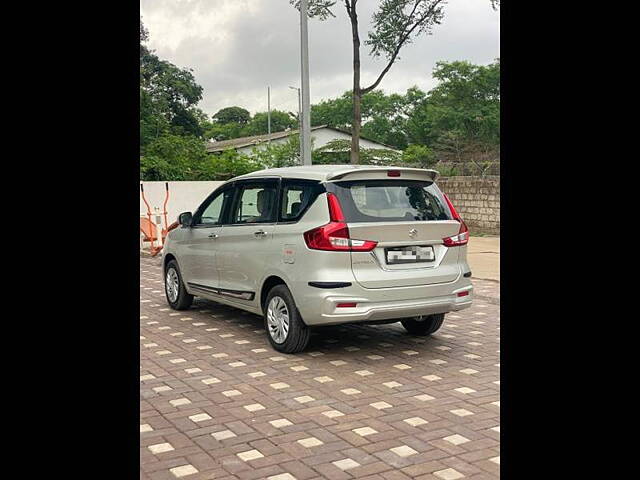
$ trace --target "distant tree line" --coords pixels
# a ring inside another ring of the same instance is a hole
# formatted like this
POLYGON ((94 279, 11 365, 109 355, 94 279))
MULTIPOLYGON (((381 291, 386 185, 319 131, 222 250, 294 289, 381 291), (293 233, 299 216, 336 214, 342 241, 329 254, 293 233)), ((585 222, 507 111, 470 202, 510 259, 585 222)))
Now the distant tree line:
MULTIPOLYGON (((464 61, 438 62, 432 74, 439 84, 428 92, 413 86, 404 93, 387 94, 380 90, 372 90, 362 95, 360 101, 362 136, 402 151, 401 156, 391 150, 375 151, 360 148, 359 162, 428 167, 437 166, 441 173, 456 174, 450 166, 467 162, 477 166, 479 171, 500 158, 500 63, 498 59, 489 65, 475 65, 464 61)), ((267 112, 258 112, 254 114, 239 106, 228 106, 209 116, 197 107, 203 92, 190 70, 180 68, 160 58, 145 46, 149 35, 140 21, 140 144, 141 180, 208 180, 225 179, 262 168, 292 165, 299 163, 299 139, 295 134, 284 144, 271 144, 264 150, 254 149, 250 155, 242 155, 232 150, 217 154, 207 154, 205 147, 206 141, 219 141, 267 133, 267 112)), ((354 97, 351 90, 336 98, 322 101, 311 107, 311 125, 326 125, 352 131, 354 97)), ((312 158, 313 163, 349 163, 352 157, 351 141, 336 141, 313 151, 312 158)), ((271 132, 298 128, 298 119, 291 113, 273 109, 271 113, 271 132)))

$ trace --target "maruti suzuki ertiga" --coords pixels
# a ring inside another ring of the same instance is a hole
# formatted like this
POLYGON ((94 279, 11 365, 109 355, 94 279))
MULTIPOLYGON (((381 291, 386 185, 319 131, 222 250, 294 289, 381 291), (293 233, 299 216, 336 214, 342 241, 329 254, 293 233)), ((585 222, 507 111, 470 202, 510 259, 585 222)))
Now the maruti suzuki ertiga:
POLYGON ((435 185, 437 171, 408 168, 336 165, 316 165, 264 170, 234 178, 217 188, 194 213, 189 212, 179 215, 180 227, 169 232, 163 253, 166 298, 171 307, 178 310, 189 308, 195 295, 264 316, 269 341, 276 350, 287 353, 300 352, 308 344, 311 327, 356 322, 379 323, 401 322, 410 334, 429 335, 439 329, 446 313, 470 307, 472 299, 471 273, 466 260, 468 229, 449 200, 435 185))

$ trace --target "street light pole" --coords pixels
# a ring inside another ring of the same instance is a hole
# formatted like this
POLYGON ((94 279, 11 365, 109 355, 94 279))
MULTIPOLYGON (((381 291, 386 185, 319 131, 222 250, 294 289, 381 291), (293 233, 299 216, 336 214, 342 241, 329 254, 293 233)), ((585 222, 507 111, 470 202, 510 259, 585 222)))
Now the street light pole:
POLYGON ((308 37, 308 0, 300 0, 300 7, 301 57, 301 78, 302 100, 301 132, 302 160, 302 165, 311 165, 311 140, 310 117, 309 68, 308 37))
POLYGON ((270 86, 268 86, 268 129, 268 133, 270 136, 271 132, 271 115, 270 96, 270 86))
POLYGON ((302 132, 302 121, 301 92, 300 88, 289 86, 289 88, 297 91, 298 99, 298 113, 299 133, 300 155, 300 161, 302 164, 304 157, 304 152, 302 138, 301 136, 302 132))

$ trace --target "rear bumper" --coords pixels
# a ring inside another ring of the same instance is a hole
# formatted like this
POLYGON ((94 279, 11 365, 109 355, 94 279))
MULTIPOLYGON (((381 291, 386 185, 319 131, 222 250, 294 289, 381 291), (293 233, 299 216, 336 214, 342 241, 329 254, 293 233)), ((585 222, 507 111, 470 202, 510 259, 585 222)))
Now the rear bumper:
POLYGON ((307 325, 329 325, 345 323, 398 319, 415 316, 435 314, 461 310, 472 306, 473 288, 470 280, 461 274, 455 281, 444 284, 376 289, 365 289, 355 282, 350 287, 327 290, 300 284, 294 294, 299 311, 307 325), (354 302, 358 304, 354 307, 338 308, 337 303, 354 302), (470 292, 465 296, 459 297, 458 292, 470 292))

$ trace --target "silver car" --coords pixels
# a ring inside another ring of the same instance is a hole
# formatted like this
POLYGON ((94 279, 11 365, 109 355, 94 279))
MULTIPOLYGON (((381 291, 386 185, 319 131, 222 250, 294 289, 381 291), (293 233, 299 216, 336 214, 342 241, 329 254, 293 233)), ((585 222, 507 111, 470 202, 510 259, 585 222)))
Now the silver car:
POLYGON ((169 233, 163 252, 166 297, 170 306, 178 310, 189 309, 195 295, 264 316, 269 341, 276 350, 287 353, 300 352, 309 342, 311 327, 357 322, 374 324, 400 322, 410 334, 430 335, 441 327, 446 313, 468 308, 472 301, 471 272, 466 260, 468 229, 449 200, 434 183, 437 171, 394 167, 315 165, 264 170, 234 178, 217 188, 194 212, 181 213, 178 227, 169 233))

